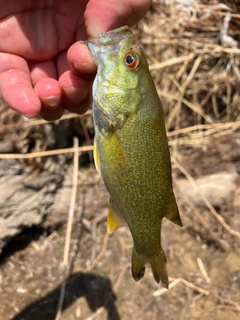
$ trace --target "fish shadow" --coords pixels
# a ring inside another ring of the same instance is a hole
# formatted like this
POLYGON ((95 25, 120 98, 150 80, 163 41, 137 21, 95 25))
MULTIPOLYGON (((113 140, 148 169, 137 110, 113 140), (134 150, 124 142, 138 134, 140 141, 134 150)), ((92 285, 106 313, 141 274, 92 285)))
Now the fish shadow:
MULTIPOLYGON (((109 278, 100 276, 90 273, 86 274, 82 273, 76 273, 67 279, 67 281, 63 309, 64 310, 76 300, 84 296, 92 313, 103 307, 107 310, 107 320, 121 320, 115 305, 116 297, 112 290, 112 286, 109 278)), ((60 286, 59 286, 42 298, 32 303, 10 320, 51 320, 55 319, 56 312, 60 293, 60 286)))

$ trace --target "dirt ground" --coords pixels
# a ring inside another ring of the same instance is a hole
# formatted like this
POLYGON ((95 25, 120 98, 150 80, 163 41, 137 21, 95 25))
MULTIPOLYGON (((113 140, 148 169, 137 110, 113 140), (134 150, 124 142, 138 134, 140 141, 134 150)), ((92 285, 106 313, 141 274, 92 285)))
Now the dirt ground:
MULTIPOLYGON (((135 282, 131 276, 130 265, 132 240, 127 227, 122 227, 108 237, 106 233, 106 220, 108 196, 101 180, 92 165, 80 167, 76 208, 70 252, 70 275, 67 282, 62 314, 62 319, 68 320, 77 319, 107 319, 112 320, 123 319, 175 320, 184 319, 198 320, 202 319, 219 320, 240 319, 240 261, 239 238, 224 229, 205 207, 198 206, 194 200, 184 201, 184 189, 180 190, 182 174, 173 162, 174 184, 184 226, 181 228, 167 221, 163 224, 162 243, 167 256, 170 281, 170 289, 166 290, 154 282, 150 268, 147 268, 144 278, 139 282, 135 282), (205 224, 198 220, 199 215, 204 218, 205 224)), ((68 211, 71 193, 72 166, 70 164, 64 183, 58 194, 54 212, 40 226, 27 230, 16 237, 2 252, 0 270, 0 320, 55 319, 64 271, 62 263, 68 211), (57 218, 62 222, 56 225, 57 218)), ((240 150, 235 148, 239 143, 239 131, 209 142, 204 148, 193 148, 190 156, 188 151, 182 154, 181 162, 193 177, 208 177, 219 172, 235 174, 234 189, 217 210, 234 230, 240 232, 239 215, 239 194, 240 150), (230 149, 222 162, 222 150, 230 149)))

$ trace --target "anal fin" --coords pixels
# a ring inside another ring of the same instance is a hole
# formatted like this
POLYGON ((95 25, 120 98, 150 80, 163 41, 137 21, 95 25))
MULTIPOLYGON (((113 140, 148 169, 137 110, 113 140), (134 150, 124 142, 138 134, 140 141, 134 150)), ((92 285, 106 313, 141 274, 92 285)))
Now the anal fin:
POLYGON ((179 226, 182 226, 181 218, 179 212, 175 197, 173 193, 174 192, 171 192, 171 196, 168 207, 167 212, 165 216, 165 218, 166 218, 172 222, 179 226))
POLYGON ((119 226, 125 222, 123 217, 121 213, 112 199, 110 198, 109 202, 108 213, 108 218, 107 229, 109 233, 111 233, 119 226))

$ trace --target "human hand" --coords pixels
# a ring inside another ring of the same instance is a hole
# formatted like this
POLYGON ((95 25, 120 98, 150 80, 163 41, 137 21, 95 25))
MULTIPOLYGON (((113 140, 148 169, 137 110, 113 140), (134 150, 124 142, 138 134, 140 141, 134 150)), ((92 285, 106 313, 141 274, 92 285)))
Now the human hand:
POLYGON ((91 100, 91 88, 96 69, 86 44, 77 42, 97 35, 100 32, 105 32, 111 29, 127 24, 131 26, 142 18, 149 8, 150 0, 123 0, 116 2, 112 0, 56 0, 52 1, 48 0, 29 1, 23 0, 0 0, 0 91, 4 99, 11 108, 28 117, 34 117, 39 114, 46 120, 56 120, 62 116, 64 109, 81 114, 86 111, 91 100))

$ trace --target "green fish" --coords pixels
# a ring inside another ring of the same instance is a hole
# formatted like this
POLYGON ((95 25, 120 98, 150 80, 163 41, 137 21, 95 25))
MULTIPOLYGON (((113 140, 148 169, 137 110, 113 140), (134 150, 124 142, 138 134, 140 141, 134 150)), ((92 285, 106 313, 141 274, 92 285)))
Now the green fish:
POLYGON ((182 225, 172 187, 170 154, 167 139, 162 105, 153 82, 142 47, 134 41, 131 29, 127 26, 122 27, 105 33, 101 33, 95 38, 90 38, 87 43, 95 62, 98 66, 97 73, 93 86, 93 112, 95 133, 94 150, 94 157, 97 170, 101 174, 110 196, 108 219, 108 231, 112 232, 123 223, 127 224, 133 237, 134 245, 132 255, 132 277, 137 281, 143 277, 147 262, 151 265, 153 275, 158 284, 161 280, 164 287, 168 287, 167 261, 161 245, 161 224, 164 217, 178 225, 182 225))

